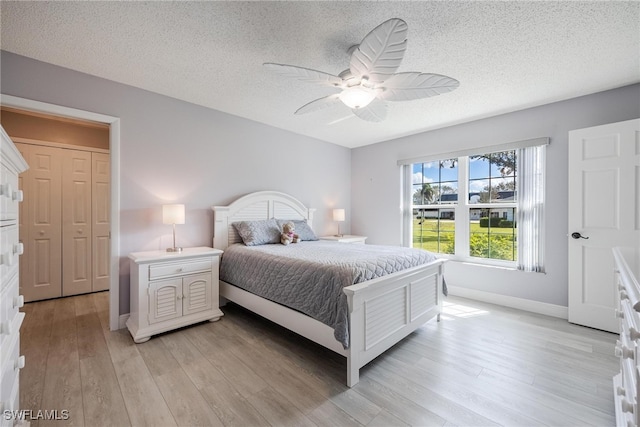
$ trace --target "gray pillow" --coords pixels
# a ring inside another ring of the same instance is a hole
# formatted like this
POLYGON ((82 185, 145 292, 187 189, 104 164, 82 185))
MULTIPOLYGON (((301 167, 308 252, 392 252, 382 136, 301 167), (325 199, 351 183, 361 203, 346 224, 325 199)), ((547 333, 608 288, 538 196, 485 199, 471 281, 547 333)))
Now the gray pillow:
POLYGON ((319 240, 318 238, 306 221, 302 220, 283 220, 279 219, 278 222, 280 232, 285 222, 293 222, 295 227, 295 234, 298 234, 301 241, 315 241, 319 240))
POLYGON ((274 218, 266 220, 248 221, 234 222, 232 224, 237 231, 245 245, 251 246, 280 243, 281 229, 274 218))

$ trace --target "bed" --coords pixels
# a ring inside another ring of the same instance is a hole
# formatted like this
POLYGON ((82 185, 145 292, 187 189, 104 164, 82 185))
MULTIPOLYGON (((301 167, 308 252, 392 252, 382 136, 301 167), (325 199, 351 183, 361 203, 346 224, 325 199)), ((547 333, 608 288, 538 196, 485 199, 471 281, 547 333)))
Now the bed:
MULTIPOLYGON (((264 317, 347 358, 347 386, 352 387, 358 383, 360 369, 396 343, 428 321, 436 317, 439 322, 444 294, 443 269, 445 260, 436 258, 427 260, 421 264, 341 288, 344 295, 335 296, 346 300, 348 340, 337 340, 335 328, 300 311, 275 302, 272 298, 266 298, 220 279, 220 296, 264 317)), ((309 209, 294 197, 284 193, 272 191, 262 191, 243 196, 227 206, 214 206, 214 231, 213 246, 218 249, 229 250, 227 260, 223 253, 222 264, 232 261, 232 253, 240 249, 242 239, 233 223, 250 222, 274 219, 303 221, 311 227, 315 209, 309 209)), ((316 242, 303 242, 290 245, 295 251, 306 252, 316 242)), ((328 244, 342 251, 355 244, 317 242, 325 250, 328 244)), ((287 251, 283 245, 265 245, 271 250, 287 251)), ((408 248, 395 248, 399 252, 408 248)))

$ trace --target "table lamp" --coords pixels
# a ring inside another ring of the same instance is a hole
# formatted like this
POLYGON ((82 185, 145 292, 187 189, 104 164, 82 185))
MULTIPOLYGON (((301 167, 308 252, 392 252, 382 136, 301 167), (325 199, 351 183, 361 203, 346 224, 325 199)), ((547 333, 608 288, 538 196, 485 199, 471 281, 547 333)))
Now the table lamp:
POLYGON ((338 232, 336 235, 337 237, 341 237, 344 235, 340 233, 339 223, 345 221, 345 209, 334 209, 333 212, 333 220, 337 222, 338 224, 338 232))
POLYGON ((176 243, 175 224, 185 224, 185 204, 168 204, 163 206, 163 224, 172 225, 173 227, 173 247, 166 249, 167 252, 180 252, 184 249, 181 247, 177 247, 176 243))

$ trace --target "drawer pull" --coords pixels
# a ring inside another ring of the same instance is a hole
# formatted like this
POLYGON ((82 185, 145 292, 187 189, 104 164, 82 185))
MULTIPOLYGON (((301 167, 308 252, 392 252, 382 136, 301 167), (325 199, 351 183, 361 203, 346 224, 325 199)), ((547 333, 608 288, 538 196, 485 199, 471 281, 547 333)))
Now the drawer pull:
POLYGON ((633 413, 634 405, 626 399, 622 399, 621 404, 621 405, 623 412, 633 413))
POLYGON ((626 290, 621 290, 620 293, 620 299, 622 300, 629 299, 628 294, 627 296, 626 290))
POLYGON ((630 327, 629 330, 629 336, 631 340, 633 340, 640 339, 640 333, 637 331, 632 327, 630 327))
POLYGON ((626 392, 624 388, 620 386, 618 386, 615 391, 617 395, 621 396, 625 396, 626 394, 626 392))
POLYGON ((13 304, 13 308, 22 308, 24 305, 24 297, 23 295, 19 295, 19 296, 14 297, 13 304))
POLYGON ((184 269, 183 268, 179 268, 175 271, 179 273, 182 272, 183 272, 184 269))
POLYGON ((4 185, 0 185, 0 195, 6 196, 7 197, 11 197, 12 193, 12 188, 10 184, 8 183, 4 185))
POLYGON ((617 318, 624 319, 624 312, 620 310, 616 309, 615 312, 615 317, 617 318))
POLYGON ((12 326, 10 321, 6 321, 0 325, 0 333, 6 334, 7 335, 11 335, 12 333, 12 326))
POLYGON ((11 193, 11 197, 13 201, 23 202, 22 201, 24 200, 23 191, 21 190, 17 190, 19 191, 14 191, 11 193))
POLYGON ((19 243, 14 244, 13 251, 14 254, 18 255, 22 255, 24 252, 24 244, 21 242, 17 242, 19 243))
POLYGON ((9 266, 13 265, 13 252, 7 252, 7 253, 0 255, 0 265, 4 264, 9 266))
POLYGON ((615 349, 615 356, 620 357, 628 359, 634 359, 634 354, 633 350, 625 346, 619 341, 617 341, 615 349))
POLYGON ((25 366, 25 357, 26 356, 22 355, 15 361, 14 365, 14 369, 23 369, 25 366))

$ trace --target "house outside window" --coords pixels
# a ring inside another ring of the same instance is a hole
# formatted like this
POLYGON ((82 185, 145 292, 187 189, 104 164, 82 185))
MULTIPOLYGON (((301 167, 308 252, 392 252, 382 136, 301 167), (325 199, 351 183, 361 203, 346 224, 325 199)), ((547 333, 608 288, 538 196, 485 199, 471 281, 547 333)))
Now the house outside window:
POLYGON ((444 254, 458 255, 486 259, 495 259, 512 262, 517 259, 517 246, 514 216, 517 208, 516 193, 516 155, 515 150, 412 164, 412 209, 414 213, 412 246, 444 254), (459 203, 460 194, 468 194, 467 203, 459 203), (456 231, 467 234, 456 239, 456 231))
POLYGON ((525 271, 544 272, 544 225, 545 149, 549 141, 548 137, 486 147, 484 152, 468 151, 397 161, 403 168, 403 240, 405 245, 424 249, 441 254, 452 259, 516 268, 525 271))

